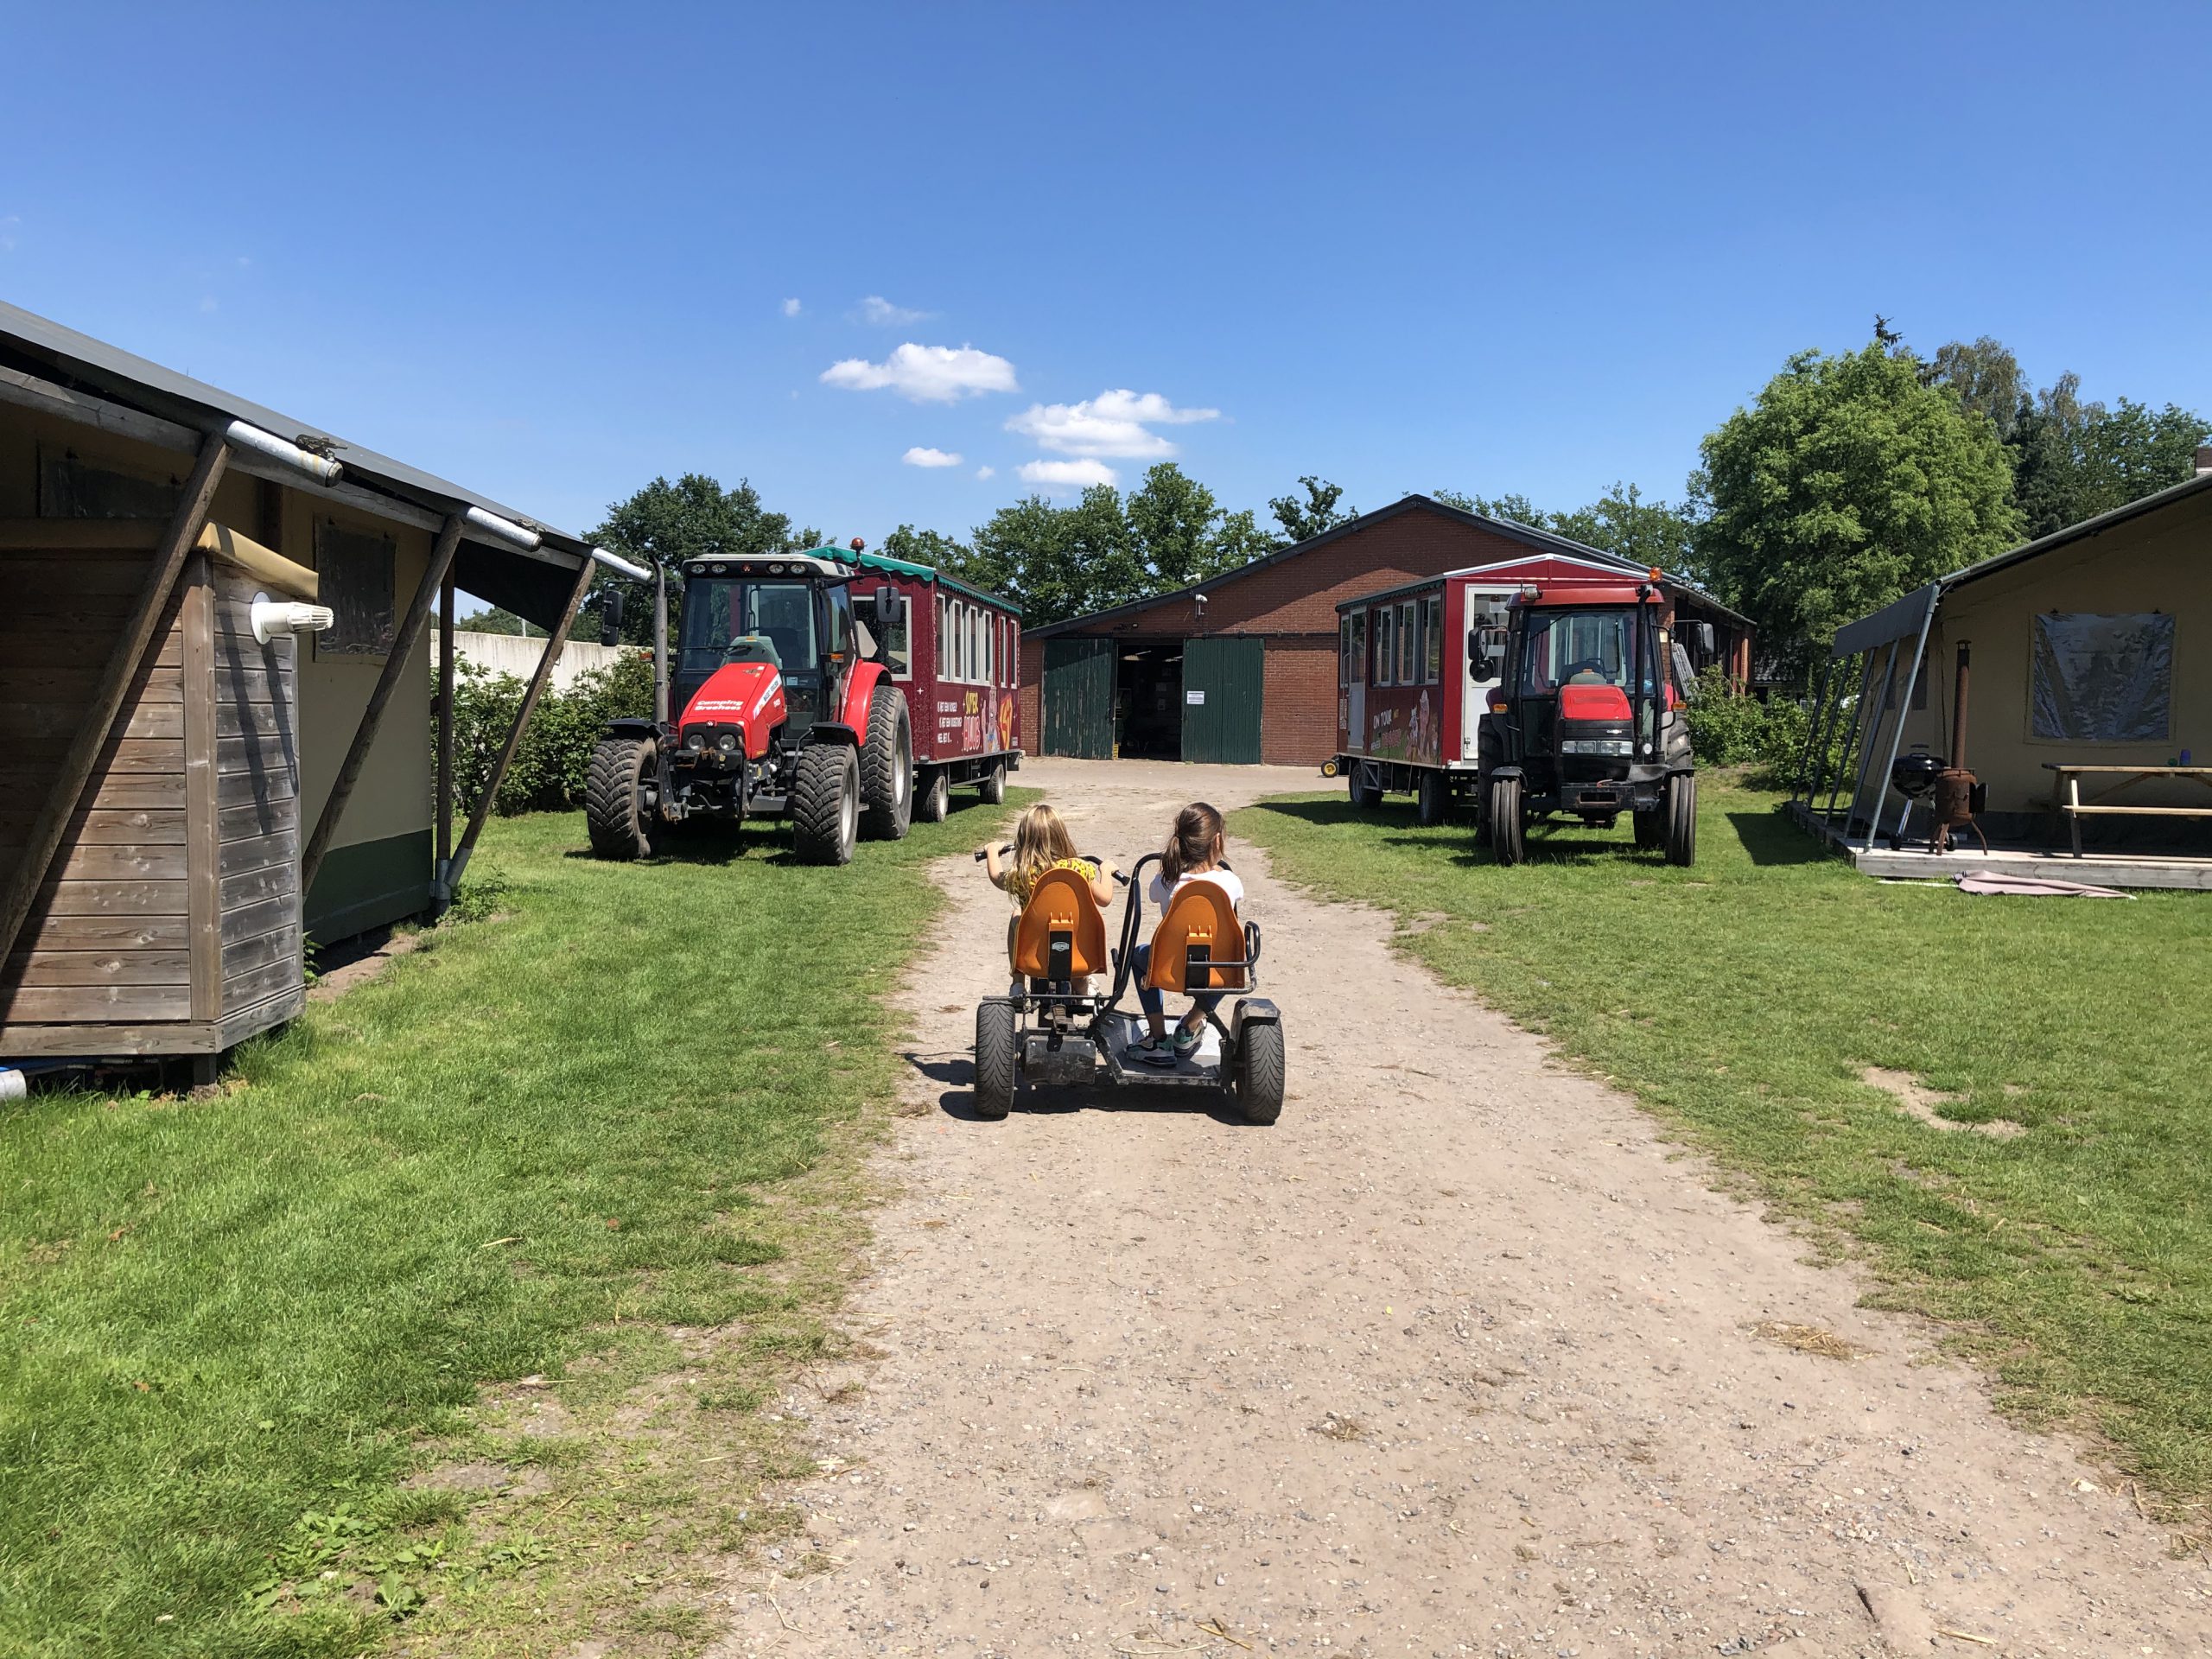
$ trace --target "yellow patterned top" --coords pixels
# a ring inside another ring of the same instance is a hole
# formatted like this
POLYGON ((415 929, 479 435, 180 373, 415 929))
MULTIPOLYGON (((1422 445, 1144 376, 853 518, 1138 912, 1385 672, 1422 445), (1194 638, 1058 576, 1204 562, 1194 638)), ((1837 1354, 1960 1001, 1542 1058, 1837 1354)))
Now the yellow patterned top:
MULTIPOLYGON (((1018 907, 1025 906, 1044 870, 1028 871, 1010 868, 1006 871, 1004 887, 1018 907)), ((1096 880, 1099 874, 1098 867, 1090 861, 1078 858, 1058 860, 1046 868, 1073 870, 1087 883, 1096 880)))

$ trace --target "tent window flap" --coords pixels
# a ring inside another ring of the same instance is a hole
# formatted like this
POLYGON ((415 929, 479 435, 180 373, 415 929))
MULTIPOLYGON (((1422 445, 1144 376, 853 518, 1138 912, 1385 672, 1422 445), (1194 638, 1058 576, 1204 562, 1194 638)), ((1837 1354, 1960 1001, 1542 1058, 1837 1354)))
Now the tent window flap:
POLYGON ((2036 740, 2129 743, 2164 742, 2170 736, 2175 618, 2157 613, 2128 614, 2069 613, 2034 617, 2031 696, 2032 735, 2036 740))

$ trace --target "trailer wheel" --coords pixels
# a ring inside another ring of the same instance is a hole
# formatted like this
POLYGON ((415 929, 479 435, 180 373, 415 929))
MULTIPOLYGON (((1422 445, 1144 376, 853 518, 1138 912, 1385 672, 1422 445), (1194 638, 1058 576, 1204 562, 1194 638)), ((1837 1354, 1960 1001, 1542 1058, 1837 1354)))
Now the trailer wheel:
POLYGON ((918 785, 914 810, 914 817, 922 823, 942 823, 949 814, 949 782, 947 772, 942 766, 928 769, 918 785))
POLYGON ((1494 779, 1490 785, 1489 804, 1490 840, 1494 856, 1500 865, 1516 865, 1525 859, 1525 828, 1522 806, 1522 785, 1518 778, 1494 779))
POLYGON ((860 809, 859 767, 855 749, 842 743, 820 742, 800 750, 789 804, 795 830, 795 849, 800 862, 815 865, 841 865, 850 862, 857 834, 860 809))
POLYGON ((1006 769, 1002 763, 993 766, 984 775, 980 783, 980 798, 985 804, 996 805, 1004 803, 1006 789, 1006 769))
POLYGON ((1663 804, 1647 811, 1633 811, 1632 815, 1635 844, 1639 850, 1656 850, 1662 846, 1665 837, 1666 809, 1663 804))
POLYGON ((1694 862, 1697 828, 1695 775, 1678 772, 1669 782, 1666 802, 1665 856, 1667 863, 1688 868, 1694 862))
POLYGON ((976 1028, 974 1103, 978 1117, 995 1122, 1008 1116, 1016 1087, 1017 1024, 1015 1009, 1009 1001, 984 1002, 977 1007, 976 1028))
POLYGON ((1347 769, 1349 802, 1353 810, 1362 811, 1371 810, 1380 804, 1383 792, 1379 785, 1369 782, 1369 767, 1356 759, 1347 769))
POLYGON ((1235 1090, 1243 1118, 1249 1124, 1270 1125, 1278 1122, 1284 1097, 1286 1071, 1285 1046, 1281 1026, 1272 1020, 1249 1024, 1243 1027, 1235 1080, 1235 1090))
POLYGON ((870 839, 897 841, 907 835, 912 808, 912 746, 910 714, 904 694, 894 686, 879 684, 871 696, 867 737, 860 757, 861 786, 865 832, 870 839))
POLYGON ((1416 807, 1417 821, 1422 827, 1433 827, 1443 823, 1450 810, 1451 793, 1445 774, 1438 771, 1423 771, 1416 789, 1416 807))
POLYGON ((656 816, 645 799, 657 773, 657 746, 652 741, 629 737, 612 737, 602 740, 594 748, 588 769, 585 800, 588 840, 594 855, 602 859, 627 861, 652 856, 657 830, 656 816))

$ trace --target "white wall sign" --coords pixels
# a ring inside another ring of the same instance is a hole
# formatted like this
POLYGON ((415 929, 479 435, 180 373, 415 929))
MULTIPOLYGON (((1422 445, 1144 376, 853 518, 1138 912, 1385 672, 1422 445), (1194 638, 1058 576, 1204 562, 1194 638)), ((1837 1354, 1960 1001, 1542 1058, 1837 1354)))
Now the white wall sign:
POLYGON ((1206 692, 1203 690, 1186 690, 1186 704, 1192 706, 1204 706, 1206 702, 1206 692))

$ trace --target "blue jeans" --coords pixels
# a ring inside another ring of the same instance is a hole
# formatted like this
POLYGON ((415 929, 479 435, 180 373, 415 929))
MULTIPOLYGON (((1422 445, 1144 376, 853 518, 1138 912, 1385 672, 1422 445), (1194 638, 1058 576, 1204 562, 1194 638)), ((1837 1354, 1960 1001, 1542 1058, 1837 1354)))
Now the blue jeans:
MULTIPOLYGON (((1141 1007, 1148 1014, 1164 1016, 1164 994, 1148 983, 1150 947, 1148 944, 1137 946, 1133 953, 1133 969, 1141 1007)), ((1192 993, 1193 1005, 1211 1014, 1228 993, 1224 990, 1192 993)))

